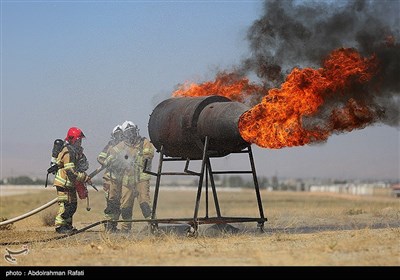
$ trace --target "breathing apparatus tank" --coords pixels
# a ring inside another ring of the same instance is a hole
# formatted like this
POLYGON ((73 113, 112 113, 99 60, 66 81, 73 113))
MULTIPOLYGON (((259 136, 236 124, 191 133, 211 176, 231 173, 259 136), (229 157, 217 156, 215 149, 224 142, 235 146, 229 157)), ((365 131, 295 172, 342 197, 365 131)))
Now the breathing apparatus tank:
POLYGON ((64 145, 64 141, 61 139, 56 139, 53 144, 52 153, 51 161, 51 165, 54 165, 56 162, 56 158, 57 160, 58 155, 61 151, 62 150, 64 145))

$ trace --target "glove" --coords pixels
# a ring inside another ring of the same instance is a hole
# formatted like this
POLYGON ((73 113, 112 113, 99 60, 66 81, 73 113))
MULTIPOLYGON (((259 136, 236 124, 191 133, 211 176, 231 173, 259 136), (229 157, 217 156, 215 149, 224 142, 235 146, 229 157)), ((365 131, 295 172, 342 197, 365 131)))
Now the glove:
POLYGON ((59 168, 57 164, 54 164, 49 168, 47 170, 48 175, 50 173, 52 173, 54 176, 56 172, 57 172, 59 168))
POLYGON ((115 160, 114 156, 109 156, 104 160, 103 165, 106 166, 110 166, 113 162, 115 160))

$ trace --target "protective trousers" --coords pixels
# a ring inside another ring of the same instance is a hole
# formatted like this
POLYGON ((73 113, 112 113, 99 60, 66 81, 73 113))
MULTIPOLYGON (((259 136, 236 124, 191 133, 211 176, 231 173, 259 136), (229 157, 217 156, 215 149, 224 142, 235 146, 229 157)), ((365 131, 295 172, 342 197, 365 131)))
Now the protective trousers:
POLYGON ((55 187, 57 188, 57 195, 59 208, 58 213, 55 219, 55 225, 58 226, 68 226, 72 227, 73 217, 77 209, 77 194, 75 188, 74 188, 55 187))
POLYGON ((143 217, 147 219, 151 217, 151 212, 152 212, 150 204, 151 204, 150 199, 150 180, 145 180, 137 183, 136 187, 138 200, 143 216, 143 217))
MULTIPOLYGON (((118 220, 120 215, 120 209, 121 185, 121 181, 116 180, 112 180, 108 178, 103 182, 103 187, 105 191, 106 207, 104 211, 105 219, 110 220, 118 220)), ((106 224, 106 230, 113 232, 117 230, 117 222, 110 222, 106 224)))
MULTIPOLYGON (((135 190, 134 186, 130 185, 124 184, 120 181, 111 180, 111 184, 106 201, 107 201, 107 206, 104 211, 106 219, 111 220, 118 220, 121 215, 122 220, 131 220, 132 218, 134 200, 135 194, 135 190)), ((132 226, 132 222, 124 222, 121 226, 121 230, 127 232, 131 230, 132 226)), ((111 221, 106 229, 112 231, 116 231, 117 224, 111 221)))
MULTIPOLYGON (((134 200, 135 194, 135 190, 134 186, 130 185, 123 185, 122 188, 121 207, 120 205, 122 221, 123 220, 132 220, 133 210, 134 200)), ((124 232, 128 232, 131 230, 132 226, 132 222, 123 222, 121 225, 121 230, 124 232)))

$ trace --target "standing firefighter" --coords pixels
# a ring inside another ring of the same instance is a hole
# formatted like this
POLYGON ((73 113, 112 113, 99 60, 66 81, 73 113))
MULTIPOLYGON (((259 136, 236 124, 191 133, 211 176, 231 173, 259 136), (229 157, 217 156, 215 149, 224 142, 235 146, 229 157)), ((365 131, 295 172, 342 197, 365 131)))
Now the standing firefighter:
MULTIPOLYGON (((151 218, 152 210, 151 211, 150 192, 150 174, 144 172, 144 167, 147 170, 151 170, 151 166, 154 155, 154 147, 150 141, 145 137, 141 137, 139 134, 139 128, 133 124, 133 129, 130 135, 127 136, 132 140, 134 144, 134 148, 137 152, 134 168, 135 170, 135 183, 137 192, 136 193, 141 211, 142 211, 143 217, 147 219, 151 218)), ((131 125, 131 122, 124 122, 125 126, 128 127, 131 125)))
MULTIPOLYGON (((122 141, 123 132, 122 129, 121 125, 116 125, 118 126, 115 126, 111 134, 111 139, 103 149, 100 153, 97 158, 97 161, 103 166, 105 166, 105 161, 109 153, 110 149, 111 149, 116 145, 122 141)), ((106 168, 106 170, 103 176, 103 189, 105 193, 106 203, 108 208, 109 200, 109 194, 111 186, 111 185, 115 185, 111 188, 115 189, 117 188, 116 183, 117 185, 117 175, 119 175, 114 172, 112 168, 106 168)), ((106 227, 107 229, 107 224, 106 227)))
POLYGON ((73 216, 77 209, 77 187, 82 187, 86 183, 92 184, 90 178, 85 172, 89 167, 87 159, 83 152, 83 149, 81 145, 82 140, 85 136, 79 128, 75 127, 71 127, 68 131, 63 148, 59 153, 55 161, 58 169, 55 175, 54 182, 53 184, 57 191, 59 210, 55 219, 56 231, 58 233, 67 234, 77 230, 72 226, 73 216))
MULTIPOLYGON (((123 220, 131 220, 132 218, 134 201, 135 197, 139 197, 140 207, 145 218, 150 218, 151 214, 149 187, 149 182, 150 178, 147 173, 143 173, 144 159, 152 159, 154 153, 154 149, 151 143, 145 138, 141 138, 138 133, 139 131, 138 127, 131 121, 125 121, 122 126, 123 134, 123 141, 110 149, 105 162, 113 172, 117 175, 116 184, 112 184, 110 188, 107 207, 104 211, 107 219, 111 220, 107 225, 106 230, 113 232, 117 230, 116 225, 112 220, 117 220, 121 214, 123 220)), ((132 226, 131 222, 126 222, 121 224, 121 230, 126 233, 130 232, 132 226)))

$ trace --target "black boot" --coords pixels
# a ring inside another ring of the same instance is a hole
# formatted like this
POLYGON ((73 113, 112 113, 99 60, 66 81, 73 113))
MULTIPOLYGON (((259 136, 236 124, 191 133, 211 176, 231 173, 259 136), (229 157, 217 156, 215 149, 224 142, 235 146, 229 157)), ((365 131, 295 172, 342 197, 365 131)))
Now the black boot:
POLYGON ((144 218, 147 219, 149 219, 151 217, 152 211, 150 205, 146 202, 142 202, 140 205, 141 210, 144 218))
POLYGON ((114 222, 108 221, 110 222, 105 223, 105 231, 109 233, 116 233, 120 230, 117 229, 117 224, 118 223, 114 222))
POLYGON ((77 231, 78 230, 70 225, 62 225, 58 227, 54 230, 58 233, 61 234, 71 234, 77 231))

